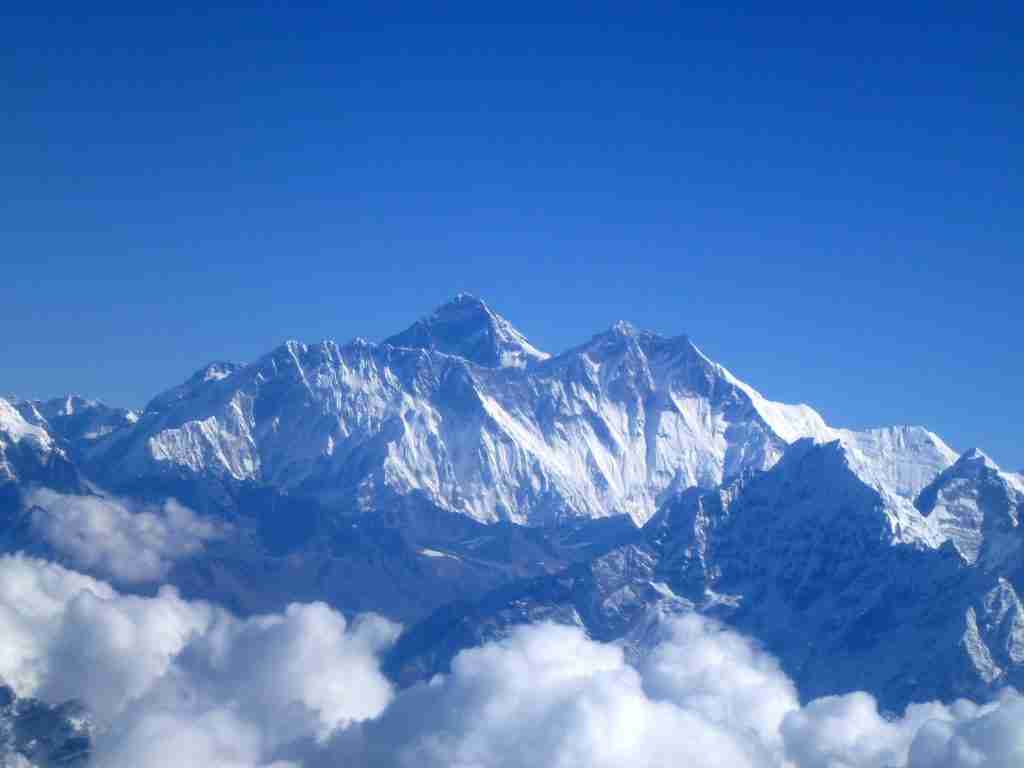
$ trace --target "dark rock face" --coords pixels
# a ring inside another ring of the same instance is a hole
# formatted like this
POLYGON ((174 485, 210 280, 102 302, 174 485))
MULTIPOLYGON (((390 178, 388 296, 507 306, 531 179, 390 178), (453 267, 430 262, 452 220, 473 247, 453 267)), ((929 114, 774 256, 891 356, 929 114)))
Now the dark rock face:
POLYGON ((50 706, 33 699, 19 699, 9 687, 0 685, 0 759, 21 756, 39 768, 63 767, 78 768, 89 763, 92 739, 91 732, 92 728, 85 710, 74 701, 57 706, 50 706))

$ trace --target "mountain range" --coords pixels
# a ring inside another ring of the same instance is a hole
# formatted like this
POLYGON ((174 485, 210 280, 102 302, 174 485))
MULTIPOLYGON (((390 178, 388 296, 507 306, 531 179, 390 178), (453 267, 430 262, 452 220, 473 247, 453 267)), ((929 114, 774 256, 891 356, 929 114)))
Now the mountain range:
MULTIPOLYGON (((180 483, 191 486, 200 503, 254 484, 357 512, 377 509, 389 499, 418 493, 437 506, 484 523, 502 521, 535 526, 553 525, 569 519, 627 515, 642 526, 672 493, 691 487, 713 488, 753 470, 769 470, 795 440, 807 437, 846 444, 862 475, 885 495, 910 500, 957 457, 938 437, 919 427, 856 432, 830 428, 811 407, 771 402, 704 355, 687 337, 664 338, 622 322, 557 357, 538 351, 511 324, 478 299, 461 294, 427 318, 378 345, 358 339, 346 344, 287 342, 252 364, 210 363, 185 382, 154 397, 140 414, 72 397, 52 402, 23 401, 4 404, 2 428, 9 436, 3 457, 25 441, 53 460, 69 459, 87 476, 113 491, 151 489, 180 483)), ((7 474, 13 476, 12 461, 4 458, 7 474)))
POLYGON ((376 611, 407 625, 387 661, 392 678, 404 685, 445 670, 457 652, 542 618, 577 625, 597 640, 619 642, 632 654, 658 641, 665 617, 699 611, 755 637, 780 660, 805 698, 866 688, 894 709, 916 699, 984 698, 1005 685, 1024 686, 1024 538, 1020 526, 1024 477, 1002 470, 977 448, 959 454, 923 426, 851 430, 829 426, 812 407, 772 402, 705 355, 687 336, 668 338, 620 322, 560 355, 541 351, 483 301, 462 293, 429 316, 382 342, 286 342, 251 364, 213 362, 134 412, 73 396, 48 401, 0 399, 0 546, 69 563, 140 593, 171 582, 187 596, 217 600, 242 615, 279 608, 295 600, 324 600, 344 612, 376 611), (82 502, 107 504, 108 513, 170 525, 158 567, 130 571, 77 545, 67 533, 80 519, 65 512, 82 502), (192 543, 174 548, 172 523, 187 531, 192 543))

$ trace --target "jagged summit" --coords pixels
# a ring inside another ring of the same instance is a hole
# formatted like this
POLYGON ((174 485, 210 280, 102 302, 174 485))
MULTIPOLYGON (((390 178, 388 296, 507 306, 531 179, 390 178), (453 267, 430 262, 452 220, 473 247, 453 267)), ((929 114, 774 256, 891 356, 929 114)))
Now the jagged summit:
POLYGON ((1016 477, 1011 473, 1003 472, 991 458, 978 448, 972 448, 963 452, 956 461, 936 476, 932 482, 921 493, 915 504, 925 514, 930 514, 935 506, 942 491, 953 486, 961 487, 988 482, 1016 487, 1016 477))
POLYGON ((635 336, 640 332, 638 328, 630 322, 625 320, 618 320, 613 323, 609 329, 609 333, 621 336, 635 336))
POLYGON ((459 293, 452 300, 438 308, 433 314, 416 322, 408 329, 385 340, 385 344, 400 347, 421 348, 459 356, 484 367, 525 367, 547 359, 550 355, 537 349, 507 320, 495 312, 482 300, 468 293, 459 293))
POLYGON ((969 466, 981 468, 982 467, 994 470, 999 471, 999 466, 985 453, 977 447, 973 447, 963 452, 954 466, 965 468, 969 466))
POLYGON ((80 447, 84 443, 94 442, 109 434, 134 425, 139 420, 139 413, 132 410, 110 406, 98 400, 90 399, 74 394, 67 395, 46 400, 17 400, 12 404, 26 422, 43 430, 49 437, 74 443, 80 447))
POLYGON ((940 473, 920 494, 915 503, 916 507, 946 539, 950 540, 967 563, 1003 559, 1009 551, 1019 548, 1021 541, 1019 533, 1019 509, 1024 503, 1024 489, 1015 474, 1002 472, 988 456, 978 449, 973 448, 964 452, 956 462, 940 473))
POLYGON ((14 404, 7 400, 0 398, 0 440, 5 440, 9 443, 18 443, 22 441, 26 441, 36 444, 42 449, 47 450, 51 447, 52 441, 45 429, 26 420, 14 404))
POLYGON ((644 370, 656 379, 665 375, 673 376, 685 368, 691 369, 691 374, 699 379, 725 379, 727 372, 704 355, 686 335, 666 336, 650 330, 640 328, 625 320, 618 320, 607 329, 594 335, 587 341, 557 356, 552 360, 571 361, 584 357, 592 364, 600 366, 625 362, 633 366, 644 370))
MULTIPOLYGON (((244 368, 242 364, 224 361, 216 361, 208 364, 199 370, 185 382, 162 393, 153 398, 145 407, 144 412, 149 413, 163 411, 172 407, 177 403, 194 397, 198 390, 208 383, 222 380, 244 368)), ((293 344, 297 342, 288 342, 293 344)))
POLYGON ((642 328, 627 320, 620 319, 615 321, 605 330, 594 335, 589 343, 589 345, 599 341, 628 340, 634 340, 640 343, 652 343, 677 345, 682 344, 692 344, 687 335, 667 336, 648 329, 642 328))

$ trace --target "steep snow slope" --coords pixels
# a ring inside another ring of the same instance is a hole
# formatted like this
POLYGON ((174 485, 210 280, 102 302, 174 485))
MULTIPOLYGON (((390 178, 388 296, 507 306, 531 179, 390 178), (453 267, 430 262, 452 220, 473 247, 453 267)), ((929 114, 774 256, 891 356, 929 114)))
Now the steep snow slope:
POLYGON ((885 492, 908 500, 956 457, 935 435, 914 427, 857 433, 830 429, 810 407, 772 403, 708 358, 686 337, 664 338, 621 322, 579 347, 553 358, 538 352, 511 325, 475 298, 462 296, 381 346, 358 340, 342 346, 329 341, 310 346, 290 341, 252 365, 212 364, 181 385, 154 399, 135 425, 116 431, 87 452, 94 472, 115 487, 127 478, 191 477, 227 483, 254 482, 368 510, 395 496, 421 491, 435 504, 479 520, 545 524, 566 518, 629 514, 638 524, 648 520, 666 494, 691 486, 712 487, 750 471, 771 468, 791 441, 801 437, 843 440, 863 475, 885 492))
POLYGON ((819 414, 807 405, 791 405, 769 401, 750 386, 739 380, 721 366, 708 360, 708 365, 713 367, 717 374, 745 392, 762 419, 788 444, 803 438, 812 438, 817 442, 841 441, 847 449, 847 458, 862 479, 877 490, 912 499, 940 472, 956 460, 957 454, 934 433, 918 426, 895 426, 858 431, 834 428, 827 425, 819 414))
POLYGON ((17 480, 26 465, 38 466, 46 463, 48 457, 56 448, 54 441, 46 430, 25 420, 12 403, 0 397, 0 482, 17 480))
POLYGON ((27 422, 46 431, 51 435, 66 442, 73 451, 80 444, 88 444, 114 432, 132 426, 138 419, 138 413, 130 410, 108 406, 98 401, 90 400, 74 395, 44 401, 36 400, 16 400, 13 405, 27 422))
POLYGON ((1024 504, 1024 490, 1014 475, 1002 472, 990 458, 978 449, 971 449, 963 454, 955 464, 944 471, 923 491, 917 501, 917 507, 941 533, 943 539, 949 540, 966 562, 973 564, 981 560, 984 566, 997 566, 1020 547, 1022 539, 1019 529, 1021 508, 1024 504))
POLYGON ((50 451, 53 447, 53 440, 43 427, 29 423, 12 403, 7 400, 0 398, 0 434, 10 444, 16 444, 25 441, 32 444, 41 451, 50 451))

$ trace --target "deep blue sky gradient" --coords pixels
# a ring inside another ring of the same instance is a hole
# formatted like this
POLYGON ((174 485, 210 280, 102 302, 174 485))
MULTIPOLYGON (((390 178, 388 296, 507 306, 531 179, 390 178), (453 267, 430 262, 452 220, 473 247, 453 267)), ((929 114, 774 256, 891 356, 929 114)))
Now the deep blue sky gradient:
POLYGON ((689 333, 704 350, 772 398, 811 403, 837 426, 924 423, 960 449, 978 444, 1010 469, 1024 467, 1024 366, 1020 320, 1024 277, 1024 11, 1017 5, 914 3, 860 6, 856 15, 828 15, 818 3, 769 12, 769 4, 725 11, 666 4, 521 5, 507 12, 453 4, 379 4, 381 15, 353 11, 357 4, 259 6, 142 12, 143 4, 45 4, 30 17, 6 11, 0 22, 0 226, 2 369, 0 392, 43 397, 71 391, 135 407, 211 359, 252 360, 286 338, 383 339, 462 289, 481 295, 545 350, 562 351, 622 318, 667 334, 689 333))

